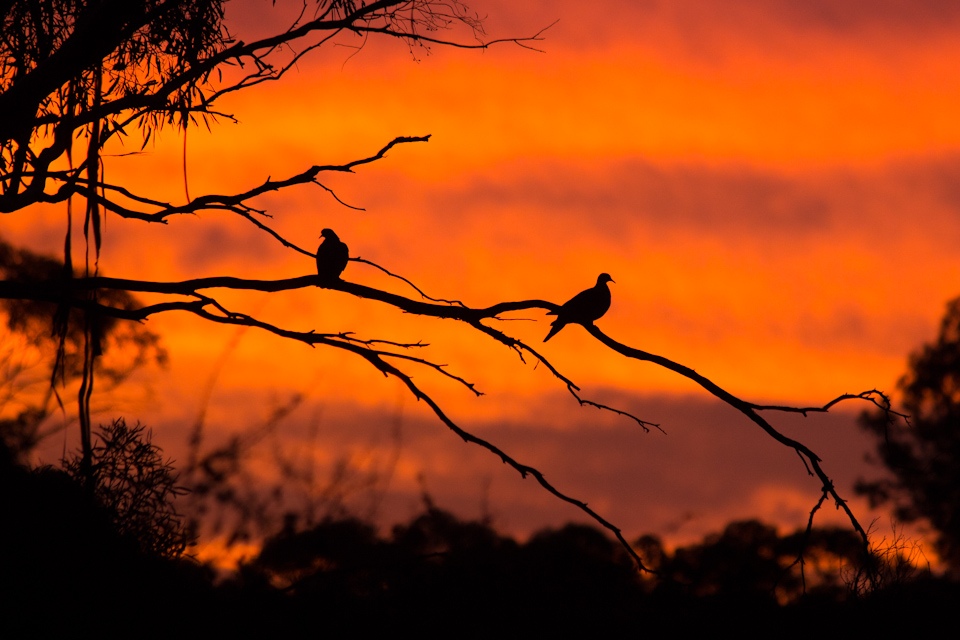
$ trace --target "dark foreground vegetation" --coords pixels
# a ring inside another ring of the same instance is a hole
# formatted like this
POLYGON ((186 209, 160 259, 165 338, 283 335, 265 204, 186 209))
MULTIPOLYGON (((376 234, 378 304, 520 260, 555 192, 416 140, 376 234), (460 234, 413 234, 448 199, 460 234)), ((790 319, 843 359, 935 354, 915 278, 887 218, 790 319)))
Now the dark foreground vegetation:
MULTIPOLYGON (((635 635, 655 630, 815 636, 854 632, 916 631, 950 619, 960 598, 960 585, 905 563, 910 547, 895 543, 864 559, 857 536, 848 530, 821 529, 784 535, 756 520, 736 522, 698 544, 669 551, 652 535, 640 538, 633 544, 658 575, 640 575, 620 545, 593 527, 572 524, 538 533, 523 544, 494 530, 488 523, 462 521, 425 500, 423 513, 385 535, 354 517, 330 518, 308 528, 297 528, 295 517, 232 577, 217 580, 213 569, 193 560, 170 500, 176 493, 168 475, 147 463, 125 467, 113 463, 90 488, 67 462, 63 468, 27 468, 6 448, 0 466, 0 592, 4 637, 78 637, 161 637, 238 634, 255 637, 373 631, 452 637, 539 635, 544 632, 619 630, 635 635), (154 472, 149 482, 135 481, 144 467, 154 472), (125 483, 118 470, 135 480, 125 483)), ((127 434, 134 445, 142 431, 114 426, 113 434, 127 434)))

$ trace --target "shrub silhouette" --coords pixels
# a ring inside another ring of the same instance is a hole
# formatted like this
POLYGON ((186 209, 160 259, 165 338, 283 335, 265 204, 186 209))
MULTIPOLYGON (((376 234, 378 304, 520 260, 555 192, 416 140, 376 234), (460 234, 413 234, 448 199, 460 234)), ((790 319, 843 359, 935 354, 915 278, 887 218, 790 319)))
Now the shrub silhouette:
POLYGON ((93 447, 93 462, 89 479, 82 473, 82 458, 79 454, 63 462, 66 473, 80 483, 93 483, 89 488, 99 504, 109 513, 118 533, 136 544, 143 553, 173 558, 179 557, 186 548, 189 540, 182 518, 176 511, 173 500, 187 491, 177 484, 177 477, 171 462, 163 460, 161 450, 151 443, 150 433, 139 423, 129 428, 123 418, 117 418, 111 425, 102 426, 97 436, 98 443, 93 447))

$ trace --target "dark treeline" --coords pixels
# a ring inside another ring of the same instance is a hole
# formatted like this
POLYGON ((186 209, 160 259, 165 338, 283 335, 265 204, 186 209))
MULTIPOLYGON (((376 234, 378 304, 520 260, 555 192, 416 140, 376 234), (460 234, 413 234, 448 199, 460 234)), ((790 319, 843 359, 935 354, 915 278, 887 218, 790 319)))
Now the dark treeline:
POLYGON ((235 575, 217 581, 214 570, 193 560, 171 502, 177 493, 157 448, 141 441, 143 431, 117 422, 104 433, 123 440, 122 457, 141 456, 128 465, 97 458, 102 474, 95 488, 86 486, 71 460, 60 467, 27 468, 7 447, 0 452, 0 586, 3 627, 19 636, 43 637, 54 634, 140 637, 270 635, 369 630, 463 637, 596 629, 702 631, 730 628, 753 634, 765 630, 832 634, 842 628, 865 630, 914 629, 945 617, 960 594, 957 584, 905 563, 909 548, 895 544, 865 561, 856 534, 844 529, 817 529, 784 535, 756 520, 735 522, 699 543, 669 551, 653 536, 643 536, 633 543, 657 575, 640 575, 620 545, 596 528, 577 524, 539 532, 523 543, 497 532, 488 522, 462 520, 434 506, 426 496, 422 513, 386 534, 360 519, 343 515, 301 528, 293 516, 235 575))

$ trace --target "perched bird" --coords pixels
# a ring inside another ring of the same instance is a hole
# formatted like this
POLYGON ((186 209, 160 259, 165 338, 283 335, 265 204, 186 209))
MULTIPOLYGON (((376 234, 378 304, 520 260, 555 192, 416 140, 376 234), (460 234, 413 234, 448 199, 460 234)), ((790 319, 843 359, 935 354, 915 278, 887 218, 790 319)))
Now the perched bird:
POLYGON ((342 242, 333 230, 326 228, 320 233, 323 240, 319 246, 316 255, 317 271, 321 279, 325 281, 337 280, 347 265, 349 257, 349 250, 346 244, 342 242))
POLYGON ((568 324, 573 323, 584 325, 591 324, 605 314, 611 305, 611 295, 607 283, 613 281, 609 274, 603 272, 598 278, 595 286, 579 293, 562 305, 558 312, 548 312, 548 315, 554 315, 558 317, 551 323, 551 328, 543 342, 547 341, 568 324))

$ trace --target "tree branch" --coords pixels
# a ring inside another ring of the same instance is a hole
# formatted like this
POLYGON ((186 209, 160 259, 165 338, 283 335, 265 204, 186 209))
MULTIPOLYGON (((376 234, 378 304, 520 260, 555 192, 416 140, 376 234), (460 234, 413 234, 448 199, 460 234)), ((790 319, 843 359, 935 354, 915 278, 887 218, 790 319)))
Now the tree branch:
MULTIPOLYGON (((200 56, 161 51, 142 54, 150 60, 127 60, 120 47, 160 17, 160 13, 176 11, 182 2, 170 0, 151 13, 137 0, 107 0, 92 11, 80 11, 73 26, 58 34, 63 39, 48 57, 20 70, 0 86, 0 151, 15 160, 8 166, 0 156, 0 165, 6 172, 0 180, 0 212, 12 212, 38 202, 61 202, 77 191, 73 177, 81 176, 81 168, 72 168, 56 193, 46 192, 47 179, 53 177, 52 163, 67 152, 76 132, 103 122, 101 145, 136 122, 144 131, 144 143, 167 122, 185 128, 197 117, 215 116, 214 104, 219 96, 283 77, 304 56, 343 31, 366 35, 373 33, 399 38, 410 43, 429 43, 477 50, 508 43, 532 49, 529 43, 542 41, 544 29, 529 37, 483 40, 480 18, 471 16, 459 2, 436 2, 432 0, 381 0, 363 5, 338 5, 339 15, 332 4, 316 19, 301 23, 299 17, 287 31, 248 43, 231 40, 225 31, 212 30, 200 56), (93 81, 90 69, 106 69, 103 83, 109 90, 95 102, 82 101, 63 88, 77 81, 84 88, 93 81), (423 35, 419 30, 437 31, 459 23, 470 28, 478 42, 466 43, 423 35), (213 73, 226 67, 248 68, 252 70, 224 87, 208 90, 213 73), (284 47, 293 52, 289 59, 275 66, 270 60, 284 47), (45 144, 45 139, 53 142, 41 151, 33 154, 30 143, 45 144), (34 179, 24 187, 22 180, 28 173, 34 179), (307 43, 297 51, 292 48, 297 42, 307 43)), ((114 212, 131 217, 142 217, 117 205, 114 212)), ((99 185, 89 185, 86 194, 92 197, 99 185)))
POLYGON ((803 444, 784 435, 778 431, 767 421, 757 413, 757 406, 735 396, 692 369, 674 362, 664 357, 627 346, 609 337, 593 324, 585 328, 598 340, 607 347, 629 358, 651 362, 676 373, 694 382, 719 399, 739 411, 779 443, 794 450, 808 466, 808 473, 817 477, 820 481, 824 492, 829 494, 838 508, 843 510, 855 531, 859 534, 865 546, 869 543, 867 533, 849 507, 846 501, 838 493, 830 477, 826 474, 821 465, 821 458, 803 444))
MULTIPOLYGON (((404 348, 422 345, 360 340, 350 335, 295 332, 262 322, 248 315, 230 312, 202 291, 213 289, 249 290, 274 292, 316 287, 349 293, 367 300, 377 301, 416 315, 461 321, 518 353, 522 360, 524 352, 530 354, 564 384, 581 406, 593 406, 634 420, 645 430, 659 425, 645 421, 627 412, 582 398, 576 385, 553 366, 546 357, 525 343, 483 323, 509 311, 539 309, 556 312, 558 305, 542 300, 507 301, 479 309, 456 304, 416 301, 397 294, 342 280, 328 281, 312 275, 280 280, 253 280, 230 277, 211 277, 175 282, 152 282, 97 276, 42 284, 0 281, 0 297, 30 299, 70 304, 95 313, 132 320, 142 320, 153 314, 176 310, 187 311, 213 322, 258 327, 281 337, 296 340, 314 346, 318 344, 347 350, 361 356, 383 373, 399 378, 418 399, 424 400, 444 423, 462 438, 494 453, 524 476, 531 475, 549 492, 582 510, 621 539, 641 569, 645 569, 617 529, 581 502, 559 492, 536 469, 519 463, 495 446, 468 433, 454 423, 431 398, 412 382, 408 375, 386 362, 383 358, 395 358, 426 366, 464 386, 476 395, 481 395, 470 382, 445 370, 443 365, 407 354, 373 348, 375 342, 404 348), (110 289, 188 297, 193 300, 164 302, 135 309, 116 309, 93 302, 89 296, 75 294, 98 289, 110 289)), ((758 413, 765 410, 802 413, 825 412, 840 402, 851 399, 862 399, 876 404, 887 397, 876 390, 840 396, 821 407, 765 406, 742 400, 692 369, 667 358, 619 343, 592 324, 585 329, 604 346, 628 358, 654 363, 696 383, 709 393, 739 411, 776 441, 797 452, 809 474, 818 478, 824 495, 828 495, 845 515, 866 546, 867 534, 822 467, 821 458, 805 445, 781 433, 758 413)))

